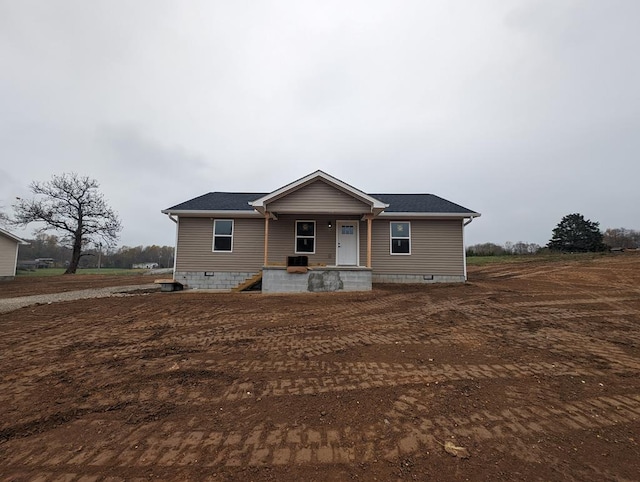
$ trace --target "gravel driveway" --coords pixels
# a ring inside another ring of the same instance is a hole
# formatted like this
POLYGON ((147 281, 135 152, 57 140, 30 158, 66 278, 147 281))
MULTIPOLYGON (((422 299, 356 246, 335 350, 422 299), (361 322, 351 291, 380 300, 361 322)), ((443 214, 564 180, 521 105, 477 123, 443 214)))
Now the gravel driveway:
POLYGON ((160 290, 159 285, 151 283, 147 284, 124 286, 120 286, 88 289, 49 294, 27 296, 4 299, 0 299, 0 313, 4 313, 12 311, 28 306, 40 304, 49 304, 58 302, 92 298, 100 298, 129 295, 133 292, 143 290, 160 290))

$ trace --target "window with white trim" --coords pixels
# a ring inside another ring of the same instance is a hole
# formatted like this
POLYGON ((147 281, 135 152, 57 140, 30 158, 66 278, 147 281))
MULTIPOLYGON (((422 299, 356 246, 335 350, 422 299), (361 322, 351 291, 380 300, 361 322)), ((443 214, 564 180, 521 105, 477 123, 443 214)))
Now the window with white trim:
POLYGON ((224 219, 216 219, 214 222, 213 251, 216 252, 232 252, 233 248, 233 242, 234 220, 224 219))
POLYGON ((409 222, 390 222, 390 253, 393 255, 411 255, 411 228, 409 222))
POLYGON ((295 253, 314 254, 315 252, 315 239, 316 225, 315 221, 296 221, 295 240, 295 253))

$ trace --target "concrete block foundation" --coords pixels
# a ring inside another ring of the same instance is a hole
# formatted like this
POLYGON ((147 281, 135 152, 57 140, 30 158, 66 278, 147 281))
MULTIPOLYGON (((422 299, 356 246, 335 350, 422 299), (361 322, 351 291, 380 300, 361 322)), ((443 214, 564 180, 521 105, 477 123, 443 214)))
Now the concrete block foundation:
POLYGON ((176 271, 173 278, 187 289, 203 289, 230 290, 246 280, 254 276, 258 272, 221 272, 217 271, 213 272, 186 272, 176 271))
MULTIPOLYGON (((373 274, 371 269, 356 267, 312 267, 305 273, 288 273, 286 267, 263 267, 262 292, 267 293, 292 293, 315 292, 354 291, 370 291, 373 283, 395 283, 418 284, 443 283, 461 283, 466 281, 464 276, 436 275, 378 274, 373 274)), ((257 272, 184 272, 175 272, 174 279, 188 289, 203 289, 230 290, 257 274, 257 272)))
POLYGON ((462 283, 466 281, 464 276, 440 275, 419 275, 397 274, 374 274, 371 280, 375 283, 393 283, 416 284, 447 283, 462 283))
POLYGON ((263 293, 292 293, 315 292, 356 291, 370 291, 372 287, 372 274, 370 269, 362 268, 332 267, 313 267, 305 273, 290 273, 283 267, 264 267, 263 271, 262 288, 263 293))

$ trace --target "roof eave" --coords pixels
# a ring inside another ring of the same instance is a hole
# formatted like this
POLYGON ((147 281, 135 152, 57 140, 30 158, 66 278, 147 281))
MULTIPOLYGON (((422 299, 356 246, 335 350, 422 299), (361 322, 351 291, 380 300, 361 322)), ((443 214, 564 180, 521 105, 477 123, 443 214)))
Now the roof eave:
POLYGON ((480 217, 482 214, 474 212, 470 213, 445 213, 423 212, 383 212, 377 217, 382 218, 400 217, 411 218, 452 218, 456 219, 473 218, 480 217))
POLYGON ((189 217, 202 217, 225 216, 241 217, 250 218, 261 217, 260 213, 259 213, 254 210, 179 210, 167 209, 161 211, 161 213, 171 215, 189 217))
POLYGON ((19 244, 24 245, 28 245, 31 243, 29 243, 24 240, 1 228, 0 229, 0 233, 14 241, 19 244))

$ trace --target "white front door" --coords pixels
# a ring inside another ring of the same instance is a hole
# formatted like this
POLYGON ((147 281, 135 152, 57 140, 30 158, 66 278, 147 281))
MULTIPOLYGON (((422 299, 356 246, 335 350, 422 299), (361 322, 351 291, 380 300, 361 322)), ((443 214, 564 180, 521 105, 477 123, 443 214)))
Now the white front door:
POLYGON ((338 266, 357 266, 358 262, 358 221, 354 220, 355 221, 337 221, 337 253, 336 258, 338 266))

